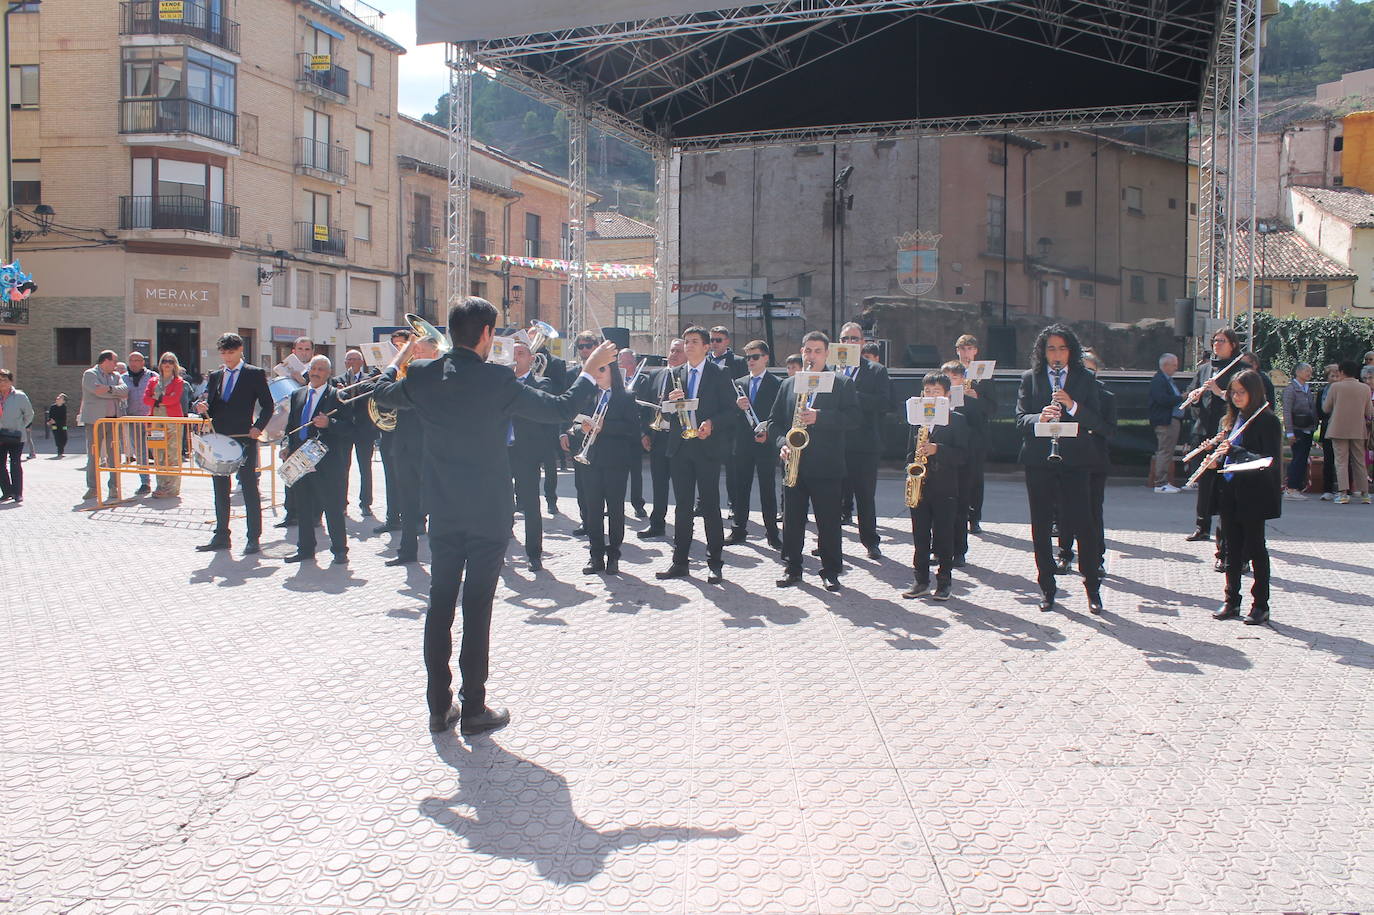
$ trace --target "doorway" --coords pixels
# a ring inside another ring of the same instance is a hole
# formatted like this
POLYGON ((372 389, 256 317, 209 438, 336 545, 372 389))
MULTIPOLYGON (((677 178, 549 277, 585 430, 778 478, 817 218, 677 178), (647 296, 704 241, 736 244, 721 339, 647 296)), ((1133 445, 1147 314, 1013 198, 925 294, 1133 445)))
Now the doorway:
POLYGON ((256 348, 256 334, 254 329, 242 328, 238 328, 238 333, 244 342, 244 358, 251 364, 259 364, 257 361, 259 357, 256 348))
POLYGON ((169 351, 175 354, 183 367, 192 378, 199 378, 201 373, 200 352, 200 322, 166 321, 158 321, 156 331, 157 343, 156 352, 160 354, 169 351))

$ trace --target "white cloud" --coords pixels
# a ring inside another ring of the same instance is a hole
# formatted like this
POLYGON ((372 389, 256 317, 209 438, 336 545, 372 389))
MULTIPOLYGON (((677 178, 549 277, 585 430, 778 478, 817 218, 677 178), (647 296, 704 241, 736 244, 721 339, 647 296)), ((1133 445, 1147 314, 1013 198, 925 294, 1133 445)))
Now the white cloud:
POLYGON ((407 48, 407 53, 399 57, 398 106, 401 112, 416 117, 432 112, 439 96, 447 90, 448 81, 444 45, 434 44, 419 46, 415 44, 416 29, 413 0, 367 0, 386 15, 381 24, 383 32, 407 48))

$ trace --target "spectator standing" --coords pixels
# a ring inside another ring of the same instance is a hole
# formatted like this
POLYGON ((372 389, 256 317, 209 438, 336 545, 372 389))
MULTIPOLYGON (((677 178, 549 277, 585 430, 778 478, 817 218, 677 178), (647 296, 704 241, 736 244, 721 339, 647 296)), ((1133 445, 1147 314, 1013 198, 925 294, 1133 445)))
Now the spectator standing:
MULTIPOLYGON (((177 357, 173 352, 166 352, 160 356, 156 381, 146 389, 145 402, 151 416, 164 417, 184 417, 186 413, 183 405, 186 386, 177 357)), ((182 462, 182 429, 178 426, 170 426, 164 430, 164 445, 157 463, 165 467, 179 469, 182 462)), ((179 474, 157 474, 157 487, 153 492, 153 497, 171 497, 180 495, 181 478, 179 474)))
MULTIPOLYGON (((147 416, 151 413, 146 398, 147 391, 157 382, 157 373, 147 368, 145 356, 136 350, 128 355, 128 370, 125 376, 125 383, 128 390, 125 416, 147 416)), ((146 439, 146 428, 141 425, 131 424, 128 429, 126 444, 130 455, 138 464, 145 465, 149 463, 146 439)), ((145 495, 151 491, 149 474, 140 474, 140 485, 134 495, 145 495)))
POLYGON ((34 417, 33 407, 26 394, 14 386, 14 373, 8 369, 0 369, 0 502, 13 501, 21 504, 23 500, 23 482, 22 453, 24 445, 24 435, 34 417))
POLYGON ((1314 443, 1319 441, 1322 447, 1323 461, 1323 472, 1321 501, 1332 501, 1336 493, 1336 478, 1334 449, 1328 432, 1329 418, 1323 410, 1330 385, 1338 379, 1338 365, 1328 363, 1322 371, 1326 383, 1316 396, 1317 429, 1314 435, 1314 443))
MULTIPOLYGON (((82 374, 82 400, 79 412, 80 423, 91 427, 88 449, 87 480, 88 488, 83 498, 88 500, 96 497, 98 483, 96 468, 101 461, 112 468, 116 459, 116 436, 112 434, 105 437, 103 453, 97 457, 95 423, 100 419, 123 416, 127 405, 127 387, 119 370, 116 355, 112 350, 104 350, 99 354, 97 363, 82 374)), ((109 470, 108 489, 111 499, 116 494, 116 471, 109 470)))
POLYGON ((1329 387, 1321 409, 1329 416, 1327 432, 1333 446, 1337 476, 1337 489, 1336 504, 1347 504, 1357 495, 1365 505, 1371 503, 1364 451, 1368 433, 1368 424, 1374 416, 1374 405, 1371 401, 1368 387, 1359 381, 1360 366, 1351 359, 1340 364, 1338 368, 1338 380, 1329 387))
POLYGON ((1151 382, 1148 398, 1148 417, 1156 436, 1157 448, 1149 468, 1149 485, 1156 493, 1169 494, 1180 492, 1175 483, 1175 450, 1181 434, 1183 412, 1181 408, 1182 395, 1173 377, 1179 369, 1179 359, 1175 354, 1165 353, 1159 357, 1158 370, 1151 382))
POLYGON ((68 439, 68 423, 67 394, 59 393, 56 397, 54 403, 47 408, 46 420, 48 428, 52 431, 58 459, 63 458, 68 439))
POLYGON ((1276 407, 1275 398, 1275 389, 1272 381, 1266 372, 1261 370, 1259 357, 1252 351, 1245 351, 1243 354, 1242 365, 1255 371, 1260 377, 1267 401, 1272 407, 1276 407))
POLYGON ((1284 497, 1291 500, 1302 500, 1306 498, 1303 494, 1307 481, 1310 451, 1317 422, 1317 412, 1315 399, 1311 390, 1312 366, 1306 363, 1299 363, 1295 368, 1293 377, 1285 388, 1283 399, 1283 415, 1285 435, 1291 450, 1291 455, 1284 497))

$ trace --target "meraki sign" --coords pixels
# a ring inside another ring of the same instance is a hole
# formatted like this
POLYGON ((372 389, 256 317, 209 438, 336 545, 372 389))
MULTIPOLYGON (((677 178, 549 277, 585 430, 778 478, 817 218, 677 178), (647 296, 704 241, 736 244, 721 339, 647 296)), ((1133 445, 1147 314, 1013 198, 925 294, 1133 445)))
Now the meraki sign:
POLYGON ((134 279, 134 313, 160 315, 215 316, 220 313, 219 284, 134 279))

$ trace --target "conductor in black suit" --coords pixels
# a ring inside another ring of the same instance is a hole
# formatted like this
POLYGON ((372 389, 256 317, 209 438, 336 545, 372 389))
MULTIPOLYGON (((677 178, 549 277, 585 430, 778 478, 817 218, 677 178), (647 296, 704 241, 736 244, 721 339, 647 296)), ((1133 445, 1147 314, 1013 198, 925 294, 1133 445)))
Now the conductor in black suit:
MULTIPOLYGON (((411 362, 405 378, 395 379, 397 362, 408 357, 408 346, 387 370, 375 393, 380 407, 413 409, 424 425, 423 487, 430 500, 431 593, 425 624, 424 655, 428 678, 429 729, 438 734, 458 720, 463 734, 472 735, 502 727, 511 720, 508 711, 487 708, 486 695, 492 604, 513 524, 512 478, 507 443, 512 418, 557 424, 569 422, 589 400, 596 385, 586 371, 558 398, 519 382, 509 367, 488 363, 498 310, 485 299, 471 296, 450 308, 447 325, 454 349, 438 358, 411 362), (459 657, 461 710, 453 705, 451 659, 453 617, 462 585, 463 635, 459 657)), ((607 341, 591 351, 584 368, 592 372, 614 359, 615 346, 607 341)))
POLYGON ((1098 381, 1083 365, 1082 348, 1073 330, 1061 323, 1044 328, 1035 342, 1031 369, 1021 377, 1017 402, 1017 421, 1023 437, 1019 460, 1025 469, 1038 583, 1042 592, 1041 611, 1052 610, 1057 592, 1051 528, 1056 516, 1062 529, 1080 542, 1079 567, 1083 576, 1090 612, 1101 613, 1100 579, 1103 547, 1092 517, 1090 472, 1098 463, 1098 455, 1089 433, 1099 431, 1102 416, 1098 381), (1077 422, 1079 435, 1058 440, 1059 461, 1053 459, 1052 439, 1035 435, 1036 422, 1077 422))
POLYGON ((347 535, 344 516, 345 508, 348 465, 352 458, 353 431, 352 412, 340 402, 336 387, 330 384, 331 361, 320 354, 310 360, 306 386, 292 392, 288 416, 285 446, 287 459, 310 439, 320 439, 328 450, 312 472, 305 474, 292 487, 299 524, 296 552, 286 558, 286 562, 302 562, 313 559, 316 551, 316 520, 323 511, 335 564, 347 563, 347 535))
MULTIPOLYGON (((244 460, 237 472, 245 510, 247 533, 246 555, 258 553, 262 527, 259 485, 257 441, 261 440, 263 429, 271 417, 274 406, 265 371, 243 360, 243 339, 235 333, 225 333, 216 342, 224 366, 210 373, 204 398, 195 405, 195 412, 213 419, 215 432, 238 438, 244 446, 244 460)), ((211 541, 196 548, 201 552, 228 549, 230 545, 229 524, 230 478, 216 474, 212 480, 217 524, 211 541)))
POLYGON ((704 327, 692 326, 682 333, 687 361, 670 371, 668 400, 699 400, 698 406, 689 419, 684 412, 673 413, 667 444, 667 451, 675 505, 673 560, 668 569, 655 573, 658 579, 682 578, 688 575, 694 524, 694 506, 699 498, 707 546, 708 584, 723 583, 723 555, 724 535, 719 500, 720 474, 723 460, 728 456, 731 443, 727 434, 716 435, 718 425, 728 429, 732 418, 729 411, 737 412, 730 382, 721 369, 707 358, 708 333, 704 327), (685 439, 682 432, 694 420, 697 432, 685 439))
POLYGON ((778 450, 768 438, 766 423, 772 412, 775 399, 781 384, 778 378, 768 373, 769 347, 763 340, 753 340, 744 347, 749 372, 735 381, 736 390, 744 392, 736 400, 736 406, 746 418, 737 427, 734 444, 735 483, 736 489, 733 499, 733 528, 728 543, 735 544, 746 542, 753 480, 758 478, 761 515, 767 542, 772 548, 780 550, 782 546, 777 523, 777 497, 776 474, 778 450), (752 410, 759 426, 748 421, 748 410, 752 410))
MULTIPOLYGON (((820 551, 822 583, 828 591, 840 591, 839 576, 843 567, 840 523, 842 482, 846 472, 847 434, 859 425, 859 406, 852 381, 837 373, 832 392, 812 395, 801 411, 801 421, 811 437, 802 454, 796 486, 784 487, 783 557, 785 576, 776 583, 780 588, 796 585, 802 581, 803 544, 809 503, 814 514, 820 551)), ((790 451, 786 443, 796 415, 795 374, 782 382, 769 421, 768 432, 785 465, 790 451)), ((806 372, 825 372, 830 340, 824 333, 814 330, 803 337, 802 352, 806 372)))
MULTIPOLYGON (((540 470, 552 447, 556 447, 557 428, 550 424, 512 417, 507 440, 507 448, 514 481, 516 503, 523 517, 525 551, 531 571, 542 571, 543 538, 542 509, 540 498, 540 470)), ((516 343, 514 347, 514 373, 520 383, 546 393, 552 393, 552 384, 548 379, 536 376, 532 371, 533 355, 526 344, 516 343)))

